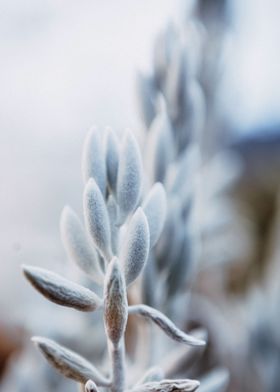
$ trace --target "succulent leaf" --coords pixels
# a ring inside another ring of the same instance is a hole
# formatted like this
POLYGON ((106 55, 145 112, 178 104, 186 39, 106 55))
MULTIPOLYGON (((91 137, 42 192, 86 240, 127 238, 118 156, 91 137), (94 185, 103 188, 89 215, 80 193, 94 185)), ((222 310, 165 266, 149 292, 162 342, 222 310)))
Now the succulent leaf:
POLYGON ((128 286, 136 279, 143 269, 147 260, 149 252, 150 244, 150 239, 149 228, 148 224, 147 219, 141 207, 139 207, 132 217, 127 229, 126 239, 120 252, 120 258, 122 265, 124 269, 126 284, 128 286))
POLYGON ((154 246, 159 238, 165 223, 167 206, 166 203, 166 196, 164 188, 161 183, 154 184, 143 203, 143 209, 147 219, 149 225, 150 241, 150 249, 154 246))
POLYGON ((158 181, 164 183, 167 171, 168 166, 173 158, 174 152, 174 144, 170 121, 169 120, 167 115, 165 109, 162 109, 161 113, 159 113, 152 123, 149 132, 148 146, 149 146, 148 152, 149 160, 150 167, 149 168, 152 172, 151 174, 153 181, 158 181))
POLYGON ((206 343, 202 340, 194 337, 185 333, 175 326, 173 322, 163 314, 157 310, 146 305, 139 305, 129 306, 128 309, 129 314, 137 314, 147 318, 154 322, 158 327, 162 329, 165 334, 169 336, 173 340, 193 346, 204 346, 206 343))
POLYGON ((82 270, 92 278, 95 282, 100 284, 102 282, 103 274, 98 260, 98 256, 87 235, 77 215, 70 207, 66 206, 63 210, 61 215, 60 228, 62 240, 67 253, 70 259, 72 259, 79 267, 82 270))
POLYGON ((84 145, 83 153, 82 158, 82 172, 85 184, 90 178, 94 178, 100 189, 103 195, 105 195, 106 187, 106 174, 105 157, 101 135, 101 131, 94 127, 92 130, 88 132, 84 145))
POLYGON ((88 379, 92 379, 97 385, 102 386, 107 386, 111 383, 92 365, 84 358, 76 353, 68 349, 49 339, 42 337, 33 337, 32 340, 36 345, 50 364, 63 375, 66 377, 74 380, 81 383, 85 383, 88 379))
POLYGON ((135 209, 140 197, 142 185, 142 164, 140 152, 138 145, 133 135, 129 132, 127 132, 122 144, 121 149, 117 182, 117 200, 120 211, 120 218, 122 220, 135 209))
POLYGON ((32 285, 35 288, 44 296, 52 302, 64 306, 73 308, 77 310, 87 312, 97 310, 102 304, 102 300, 94 293, 90 290, 66 279, 50 271, 38 267, 28 266, 23 266, 23 271, 26 278, 32 285))
POLYGON ((99 188, 95 180, 91 178, 88 182, 85 188, 84 195, 84 210, 85 220, 86 226, 92 238, 95 245, 103 256, 108 260, 110 259, 111 255, 111 234, 110 223, 107 209, 105 201, 99 188))
POLYGON ((183 380, 163 380, 159 382, 150 382, 137 386, 132 389, 132 392, 193 392, 197 390, 200 384, 198 380, 192 380, 187 379, 183 380))

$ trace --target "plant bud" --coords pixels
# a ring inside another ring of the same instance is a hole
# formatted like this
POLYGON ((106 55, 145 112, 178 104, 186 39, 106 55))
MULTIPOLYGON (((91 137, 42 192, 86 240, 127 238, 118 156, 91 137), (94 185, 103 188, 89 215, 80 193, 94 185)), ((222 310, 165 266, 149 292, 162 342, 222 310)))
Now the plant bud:
POLYGON ((118 260, 115 256, 111 261, 108 266, 104 284, 104 321, 107 335, 111 342, 116 346, 118 345, 120 341, 124 334, 127 322, 128 312, 127 297, 125 284, 124 279, 119 264, 118 260))

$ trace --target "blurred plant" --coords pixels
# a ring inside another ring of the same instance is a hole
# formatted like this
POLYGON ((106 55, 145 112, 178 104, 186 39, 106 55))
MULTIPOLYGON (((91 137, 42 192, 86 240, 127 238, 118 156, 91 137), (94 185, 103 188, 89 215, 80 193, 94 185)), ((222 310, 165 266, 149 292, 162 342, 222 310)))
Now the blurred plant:
MULTIPOLYGON (((144 281, 151 279, 151 274, 163 277, 157 281, 162 294, 152 300, 166 312, 182 319, 181 305, 186 309, 183 324, 188 325, 194 321, 208 330, 211 350, 203 359, 203 364, 196 369, 198 375, 218 364, 229 367, 237 352, 229 337, 232 332, 230 326, 225 323, 210 301, 214 299, 225 308, 223 297, 226 284, 225 269, 247 250, 248 244, 245 229, 235 217, 235 209, 227 195, 240 175, 242 168, 240 161, 233 151, 217 152, 217 147, 221 146, 221 125, 217 108, 217 96, 223 38, 222 29, 215 29, 215 11, 211 18, 197 20, 196 16, 200 17, 205 5, 202 1, 196 10, 196 3, 191 13, 183 20, 183 24, 178 26, 171 24, 156 39, 153 61, 153 67, 150 73, 139 73, 138 82, 138 91, 141 115, 147 131, 143 138, 143 145, 147 147, 147 155, 146 166, 152 180, 164 182, 168 198, 168 213, 163 233, 155 247, 156 271, 144 270, 144 281), (186 294, 190 283, 195 290, 189 298, 186 294), (179 223, 188 230, 186 236, 182 235, 183 230, 178 230, 179 223), (237 248, 231 245, 236 239, 236 231, 239 231, 237 248), (203 301, 196 299, 197 291, 203 294, 203 301), (219 335, 215 332, 219 328, 219 335)), ((215 2, 208 1, 207 8, 215 7, 215 2)), ((228 375, 227 380, 222 388, 227 389, 228 375)), ((151 294, 145 298, 151 301, 151 294)))
POLYGON ((220 150, 228 136, 228 125, 224 123, 224 119, 219 106, 220 93, 219 89, 222 76, 222 62, 225 46, 227 11, 227 0, 210 1, 198 0, 183 3, 186 4, 182 11, 181 23, 170 23, 158 36, 154 45, 153 68, 150 73, 139 74, 138 85, 141 114, 147 128, 149 127, 157 111, 157 98, 159 93, 165 97, 168 113, 173 126, 178 131, 176 141, 180 148, 184 148, 186 142, 190 141, 190 136, 195 133, 203 153, 203 160, 211 158, 216 152, 220 150))
MULTIPOLYGON (((217 94, 217 77, 220 57, 217 51, 215 56, 210 56, 212 60, 211 67, 212 72, 209 76, 207 57, 208 44, 212 42, 212 30, 209 26, 215 24, 213 20, 211 25, 209 18, 199 20, 194 16, 203 14, 204 8, 213 9, 213 16, 217 17, 215 2, 208 2, 196 2, 188 15, 178 27, 171 23, 159 36, 155 43, 152 72, 148 73, 139 73, 138 82, 138 92, 141 115, 147 131, 144 135, 144 146, 148 145, 146 166, 152 180, 163 182, 167 192, 169 203, 167 219, 164 232, 156 247, 156 258, 168 260, 159 262, 161 268, 166 265, 175 266, 171 247, 167 245, 171 255, 162 247, 161 242, 167 244, 166 239, 178 231, 174 223, 180 215, 182 226, 191 227, 190 253, 196 253, 196 259, 200 258, 208 267, 237 259, 236 255, 248 242, 240 243, 240 248, 226 246, 232 239, 231 227, 235 212, 229 199, 225 196, 239 177, 242 169, 239 159, 233 151, 213 151, 204 138, 211 139, 216 145, 221 140, 213 130, 221 129, 214 110, 217 94), (203 252, 207 257, 199 257, 199 250, 200 235, 203 239, 203 252), (209 127, 210 116, 212 125, 209 127)), ((223 37, 219 36, 217 49, 221 55, 223 37)), ((174 248, 178 250, 179 246, 174 242, 174 248)), ((178 273, 183 278, 184 274, 178 273)))

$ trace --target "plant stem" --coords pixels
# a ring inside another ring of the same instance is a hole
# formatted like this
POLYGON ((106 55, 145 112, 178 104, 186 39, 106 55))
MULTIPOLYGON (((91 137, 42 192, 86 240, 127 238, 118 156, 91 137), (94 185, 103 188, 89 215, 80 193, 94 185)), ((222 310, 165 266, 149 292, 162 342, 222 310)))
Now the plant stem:
POLYGON ((85 390, 85 388, 83 384, 79 384, 78 387, 78 392, 84 392, 85 390))
POLYGON ((124 355, 125 357, 124 348, 124 339, 122 338, 118 345, 113 345, 110 341, 109 346, 110 353, 112 364, 112 384, 111 391, 114 392, 122 392, 124 391, 125 381, 125 362, 124 355))

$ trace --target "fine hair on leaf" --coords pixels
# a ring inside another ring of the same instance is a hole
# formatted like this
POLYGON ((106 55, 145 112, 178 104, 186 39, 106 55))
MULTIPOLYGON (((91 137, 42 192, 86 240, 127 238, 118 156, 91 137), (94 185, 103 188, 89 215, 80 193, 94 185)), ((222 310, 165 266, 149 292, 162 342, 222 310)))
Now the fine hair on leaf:
POLYGON ((125 277, 127 285, 131 284, 138 276, 144 267, 148 257, 150 245, 150 239, 149 228, 148 224, 147 219, 141 207, 139 207, 132 217, 130 221, 128 226, 126 235, 120 253, 120 259, 124 269, 125 277))
POLYGON ((98 260, 98 256, 79 219, 75 212, 70 207, 66 206, 63 210, 61 215, 60 226, 61 235, 64 246, 69 257, 71 259, 76 263, 78 267, 92 278, 95 282, 100 284, 103 279, 103 274, 98 260))
POLYGON ((85 188, 84 193, 84 210, 86 226, 92 238, 95 245, 103 256, 108 260, 110 259, 111 255, 111 234, 110 223, 107 209, 105 201, 99 188, 95 180, 91 178, 88 182, 85 188))
POLYGON ((74 309, 87 312, 97 310, 102 304, 102 300, 94 293, 90 290, 82 286, 68 280, 52 272, 42 268, 31 266, 24 266, 22 268, 25 276, 32 285, 35 288, 44 296, 51 301, 57 304, 68 307, 74 308, 74 309))
POLYGON ((95 383, 100 386, 110 386, 110 381, 103 376, 99 371, 84 358, 76 353, 68 349, 49 339, 41 337, 33 337, 32 340, 36 345, 50 364, 58 371, 62 374, 68 378, 72 379, 80 383, 85 383, 88 379, 94 380, 95 383))

